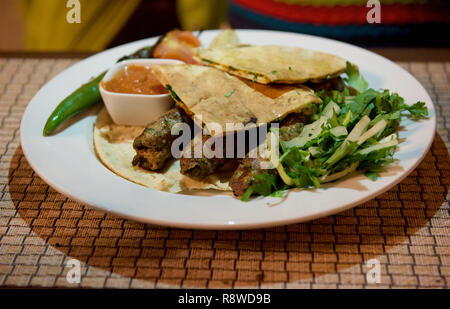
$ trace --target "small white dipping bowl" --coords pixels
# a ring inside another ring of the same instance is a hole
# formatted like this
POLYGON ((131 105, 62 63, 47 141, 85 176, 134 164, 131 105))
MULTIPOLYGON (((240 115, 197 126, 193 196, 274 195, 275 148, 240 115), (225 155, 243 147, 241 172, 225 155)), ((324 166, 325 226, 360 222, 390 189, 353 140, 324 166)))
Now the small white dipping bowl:
POLYGON ((183 64, 184 62, 172 59, 158 59, 133 59, 120 62, 116 64, 107 72, 99 86, 100 93, 107 109, 113 121, 117 124, 135 126, 144 126, 156 119, 172 108, 174 103, 169 93, 156 95, 144 94, 133 94, 113 92, 104 89, 103 84, 110 80, 121 70, 125 67, 131 65, 149 67, 153 65, 164 64, 183 64))

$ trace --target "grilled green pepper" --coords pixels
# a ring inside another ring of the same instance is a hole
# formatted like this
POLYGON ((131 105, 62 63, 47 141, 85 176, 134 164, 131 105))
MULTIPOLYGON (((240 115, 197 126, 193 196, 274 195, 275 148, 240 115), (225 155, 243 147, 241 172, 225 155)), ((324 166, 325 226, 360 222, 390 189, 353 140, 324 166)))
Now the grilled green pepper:
POLYGON ((55 109, 48 119, 43 130, 43 135, 47 136, 54 132, 65 120, 82 112, 101 101, 101 96, 99 90, 99 83, 107 72, 104 72, 76 90, 62 101, 55 109))

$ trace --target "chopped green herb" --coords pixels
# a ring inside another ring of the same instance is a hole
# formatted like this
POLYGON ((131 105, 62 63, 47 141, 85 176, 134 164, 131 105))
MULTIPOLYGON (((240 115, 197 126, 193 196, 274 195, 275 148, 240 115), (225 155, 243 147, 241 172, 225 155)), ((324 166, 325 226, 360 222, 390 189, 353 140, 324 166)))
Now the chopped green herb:
POLYGON ((270 194, 270 196, 275 197, 283 198, 286 195, 287 191, 285 188, 283 189, 281 189, 270 194))
POLYGON ((214 64, 214 62, 210 60, 204 58, 200 59, 204 62, 212 64, 214 64))
POLYGON ((275 74, 277 73, 277 70, 274 70, 270 73, 275 74))
POLYGON ((348 78, 345 79, 349 86, 355 89, 359 92, 363 92, 367 90, 368 88, 368 84, 367 82, 360 74, 357 66, 349 62, 346 62, 346 69, 345 73, 347 74, 348 78))
POLYGON ((271 194, 272 192, 276 192, 277 191, 276 180, 276 176, 272 174, 266 172, 255 176, 254 183, 248 188, 244 194, 241 199, 243 201, 248 201, 251 196, 253 193, 257 193, 259 195, 267 196, 271 194))
POLYGON ((172 88, 171 85, 167 84, 165 88, 169 91, 171 95, 176 101, 181 102, 182 102, 178 95, 175 92, 172 88))
POLYGON ((292 71, 292 67, 290 66, 289 65, 289 70, 292 71))
POLYGON ((367 177, 373 181, 376 181, 377 178, 377 174, 373 172, 366 172, 365 175, 367 177))
POLYGON ((300 93, 299 89, 295 89, 295 90, 298 95, 300 95, 300 93))
POLYGON ((428 110, 424 102, 418 102, 410 106, 403 103, 399 106, 403 109, 406 110, 410 113, 411 118, 416 119, 424 118, 428 116, 428 110))
POLYGON ((226 98, 227 96, 227 98, 231 96, 235 91, 235 89, 232 90, 225 95, 226 98))
POLYGON ((231 66, 228 66, 229 69, 233 71, 236 71, 237 69, 230 65, 231 66))
POLYGON ((242 201, 248 201, 253 193, 253 188, 251 187, 249 187, 245 192, 241 198, 242 201))

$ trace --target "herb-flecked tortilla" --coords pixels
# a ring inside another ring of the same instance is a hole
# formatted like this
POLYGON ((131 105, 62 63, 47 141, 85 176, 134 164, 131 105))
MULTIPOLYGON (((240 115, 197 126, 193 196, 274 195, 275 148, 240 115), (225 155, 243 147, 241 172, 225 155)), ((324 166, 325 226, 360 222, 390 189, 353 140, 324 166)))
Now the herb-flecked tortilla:
POLYGON ((212 136, 219 135, 232 131, 227 124, 235 124, 240 123, 245 125, 252 124, 269 123, 282 118, 291 113, 299 112, 310 105, 321 101, 312 90, 304 86, 299 86, 293 90, 289 90, 276 98, 269 97, 254 89, 238 78, 215 68, 205 66, 182 64, 174 65, 159 65, 153 66, 153 72, 160 82, 168 88, 172 96, 193 120, 198 124, 205 125, 212 136))
POLYGON ((346 67, 346 60, 338 56, 330 54, 297 47, 280 46, 270 45, 264 45, 262 46, 247 46, 231 48, 198 48, 196 57, 204 63, 228 72, 231 74, 249 79, 262 84, 273 83, 295 84, 310 81, 317 82, 338 76, 344 72, 346 67))

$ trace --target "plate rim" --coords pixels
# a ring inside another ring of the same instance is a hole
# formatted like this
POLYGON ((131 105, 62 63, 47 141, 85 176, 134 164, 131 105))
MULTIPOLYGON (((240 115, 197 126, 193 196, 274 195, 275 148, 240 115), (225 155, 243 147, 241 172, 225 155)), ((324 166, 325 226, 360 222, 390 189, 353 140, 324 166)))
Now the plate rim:
MULTIPOLYGON (((179 228, 218 230, 234 230, 264 228, 303 222, 332 215, 354 207, 370 200, 386 192, 406 178, 423 160, 429 151, 434 140, 437 123, 434 103, 424 86, 410 73, 402 67, 389 59, 368 50, 352 44, 318 36, 282 31, 251 29, 237 29, 238 34, 241 32, 269 32, 274 34, 279 33, 302 36, 328 41, 335 43, 342 44, 351 48, 356 48, 358 52, 363 52, 373 57, 374 56, 388 62, 396 68, 401 70, 404 75, 405 73, 419 84, 431 103, 433 111, 433 116, 428 120, 433 121, 432 126, 432 137, 428 140, 424 151, 407 170, 402 172, 398 178, 378 190, 372 191, 363 198, 344 205, 306 216, 296 217, 288 219, 271 220, 263 222, 245 223, 234 224, 226 223, 219 224, 197 223, 193 223, 162 220, 140 217, 124 212, 113 210, 103 206, 83 200, 61 188, 59 184, 54 182, 46 176, 30 157, 29 150, 24 141, 23 128, 24 124, 23 120, 31 103, 44 87, 47 87, 49 83, 67 71, 82 63, 95 57, 99 57, 104 53, 119 49, 129 45, 142 43, 157 39, 157 37, 153 37, 127 43, 101 52, 84 59, 65 69, 44 84, 29 102, 26 109, 23 114, 20 126, 20 143, 25 157, 30 165, 39 177, 57 191, 71 199, 104 212, 141 222, 163 226, 179 228)), ((208 30, 208 32, 217 32, 220 30, 208 30)))

